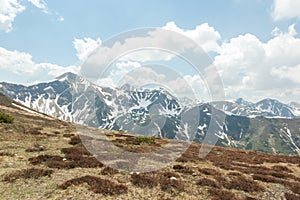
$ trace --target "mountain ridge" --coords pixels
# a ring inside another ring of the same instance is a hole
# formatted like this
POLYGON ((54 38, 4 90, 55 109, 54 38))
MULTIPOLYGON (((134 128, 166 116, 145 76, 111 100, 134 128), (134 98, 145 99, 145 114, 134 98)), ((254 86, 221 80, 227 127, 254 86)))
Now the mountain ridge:
POLYGON ((208 137, 212 137, 220 146, 227 146, 245 149, 251 149, 271 153, 298 155, 300 146, 299 131, 299 120, 292 112, 291 107, 272 99, 265 99, 253 104, 240 99, 240 104, 232 101, 203 103, 199 103, 187 106, 183 104, 168 93, 161 90, 148 90, 137 89, 132 91, 98 86, 72 73, 67 73, 57 77, 60 79, 47 83, 42 83, 31 86, 23 86, 11 84, 1 83, 0 91, 11 98, 33 109, 59 119, 85 125, 113 130, 122 130, 133 133, 191 141, 202 142, 208 137))

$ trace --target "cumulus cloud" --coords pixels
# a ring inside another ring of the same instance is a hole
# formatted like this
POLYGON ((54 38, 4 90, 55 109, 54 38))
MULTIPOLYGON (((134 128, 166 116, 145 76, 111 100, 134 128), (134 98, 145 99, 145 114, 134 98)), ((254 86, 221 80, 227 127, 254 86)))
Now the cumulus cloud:
MULTIPOLYGON (((133 33, 132 36, 124 38, 122 36, 114 41, 110 41, 108 46, 106 42, 102 44, 100 38, 99 41, 90 38, 78 39, 74 40, 73 45, 77 51, 77 56, 81 61, 85 61, 81 69, 81 74, 91 80, 95 80, 97 84, 116 87, 121 86, 126 83, 138 87, 148 83, 150 84, 154 83, 169 88, 181 96, 184 94, 189 97, 196 96, 202 99, 208 99, 208 91, 200 76, 181 74, 181 76, 171 75, 171 71, 178 71, 173 65, 166 73, 162 73, 165 66, 160 65, 161 68, 157 70, 144 66, 150 63, 160 64, 172 62, 173 57, 178 59, 181 55, 186 58, 196 58, 198 64, 204 67, 208 64, 210 60, 206 53, 199 48, 200 45, 206 51, 219 51, 220 49, 218 42, 221 38, 220 34, 206 23, 198 26, 190 30, 185 30, 180 28, 173 22, 169 22, 161 29, 156 29, 146 30, 145 34, 133 33), (103 72, 110 66, 111 62, 116 62, 114 70, 110 72, 108 76, 102 77, 103 72)), ((215 81, 215 75, 213 77, 206 81, 215 81)), ((206 74, 203 70, 202 76, 206 74)), ((219 81, 217 90, 219 90, 219 81)))
POLYGON ((221 38, 220 34, 216 31, 214 27, 209 26, 208 23, 204 23, 195 27, 195 29, 187 30, 182 29, 178 27, 175 23, 176 22, 170 21, 172 22, 169 22, 164 26, 161 28, 168 30, 177 32, 181 34, 182 34, 198 43, 206 52, 213 51, 217 52, 219 50, 219 46, 218 42, 221 38))
POLYGON ((300 78, 299 80, 300 70, 300 63, 299 65, 293 66, 292 67, 284 66, 276 68, 274 68, 271 70, 271 74, 279 78, 280 79, 287 79, 292 81, 292 82, 300 84, 300 78))
POLYGON ((46 81, 50 79, 53 79, 63 73, 67 72, 71 72, 78 73, 80 68, 77 66, 67 66, 65 67, 54 64, 48 63, 35 63, 33 60, 31 55, 27 53, 16 51, 11 51, 4 48, 0 47, 0 68, 2 72, 0 76, 2 80, 6 80, 7 77, 18 77, 18 81, 21 83, 26 83, 28 84, 39 81, 46 81))
POLYGON ((12 25, 14 20, 18 14, 25 10, 25 8, 23 5, 22 6, 18 0, 0 0, 0 31, 10 32, 12 29, 12 25))
POLYGON ((298 0, 274 0, 273 11, 272 15, 273 15, 274 20, 288 19, 295 18, 295 17, 300 19, 300 11, 299 13, 300 7, 300 1, 298 0))
MULTIPOLYGON (((121 61, 131 61, 143 63, 150 62, 168 62, 177 57, 182 57, 188 59, 197 54, 197 58, 207 54, 199 47, 199 43, 202 43, 206 50, 217 50, 218 46, 217 41, 220 37, 214 28, 208 26, 208 24, 204 24, 196 27, 195 30, 181 30, 172 22, 165 25, 163 29, 147 29, 136 31, 121 35, 106 42, 99 46, 96 51, 93 51, 98 43, 94 40, 85 41, 77 39, 74 42, 74 46, 77 50, 77 55, 80 60, 86 60, 81 70, 82 74, 89 77, 92 76, 99 76, 111 62, 116 60, 121 61), (211 34, 215 35, 212 37, 209 35, 211 34)), ((207 63, 198 58, 198 62, 202 62, 204 67, 207 63)))
POLYGON ((77 52, 76 55, 80 61, 85 61, 90 54, 98 47, 102 44, 102 42, 100 38, 98 38, 95 40, 91 38, 87 37, 83 39, 79 39, 75 38, 73 42, 73 46, 77 52))
MULTIPOLYGON (((260 41, 256 36, 249 34, 241 35, 222 44, 220 50, 220 55, 215 56, 214 63, 218 68, 224 82, 227 96, 232 97, 236 97, 240 96, 256 100, 260 97, 265 97, 269 95, 275 98, 284 91, 290 91, 300 87, 298 78, 300 74, 299 66, 300 64, 300 40, 295 29, 295 25, 291 25, 286 33, 276 28, 272 31, 273 37, 269 41, 265 42, 260 41)), ((292 98, 299 99, 299 95, 292 98)), ((291 96, 286 96, 285 99, 289 97, 291 98, 291 96)))

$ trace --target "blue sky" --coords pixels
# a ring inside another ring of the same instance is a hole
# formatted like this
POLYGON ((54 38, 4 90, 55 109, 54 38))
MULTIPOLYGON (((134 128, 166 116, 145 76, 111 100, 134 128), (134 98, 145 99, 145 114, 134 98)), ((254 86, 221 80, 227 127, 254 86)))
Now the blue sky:
POLYGON ((86 37, 107 39, 118 33, 132 29, 143 27, 159 27, 163 26, 170 21, 174 21, 180 27, 184 29, 192 29, 196 26, 206 22, 217 29, 221 34, 223 39, 229 39, 240 34, 251 33, 255 35, 263 41, 269 39, 271 36, 270 32, 277 26, 284 29, 288 27, 291 23, 296 23, 296 19, 284 21, 276 22, 271 18, 272 1, 268 0, 264 1, 246 0, 242 1, 234 0, 227 0, 223 1, 217 0, 204 1, 194 0, 185 1, 179 0, 166 0, 162 1, 158 0, 148 1, 133 0, 125 1, 120 0, 104 1, 100 0, 92 1, 52 0, 47 2, 47 7, 58 14, 48 15, 28 2, 23 3, 27 8, 15 18, 13 25, 13 29, 10 33, 1 32, 0 43, 2 47, 12 50, 17 50, 30 53, 36 62, 52 62, 62 65, 68 65, 76 63, 76 52, 72 45, 73 39, 86 37), (60 15, 64 18, 63 22, 56 20, 60 15))
POLYGON ((177 28, 183 31, 194 30, 205 23, 221 36, 214 41, 221 48, 211 50, 211 55, 217 55, 212 58, 214 63, 220 70, 224 83, 226 95, 229 99, 243 96, 256 100, 266 95, 272 96, 280 91, 286 92, 286 94, 276 97, 286 102, 290 96, 294 100, 300 100, 299 82, 295 79, 295 73, 300 72, 300 59, 295 55, 290 59, 288 50, 297 45, 299 41, 300 23, 300 5, 299 0, 206 0, 191 0, 187 1, 177 0, 154 0, 150 1, 134 0, 113 0, 109 1, 95 0, 84 1, 78 0, 0 0, 0 39, 0 47, 2 51, 0 55, 0 81, 6 81, 27 84, 53 79, 59 72, 79 70, 81 61, 79 54, 83 51, 75 47, 75 42, 77 38, 77 44, 100 44, 104 41, 121 32, 144 27, 164 27, 170 22, 174 23, 177 28), (287 48, 279 61, 280 65, 269 61, 255 70, 256 66, 250 66, 249 60, 261 59, 259 55, 252 55, 247 45, 255 51, 262 46, 266 56, 263 60, 271 59, 267 55, 278 55, 272 49, 285 45, 288 40, 292 45, 282 47, 287 48), (266 80, 270 80, 271 84, 265 84, 263 88, 250 83, 253 79, 257 84, 258 73, 267 73, 266 80), (238 66, 235 62, 235 58, 229 48, 244 53, 238 66), (241 80, 233 83, 228 73, 237 70, 241 80), (88 42, 83 38, 88 38, 97 42, 88 42), (286 75, 282 75, 283 71, 287 71, 286 75), (286 62, 295 58, 291 63, 286 62), (279 84, 280 90, 276 89, 279 84), (274 80, 281 80, 273 83, 274 80))

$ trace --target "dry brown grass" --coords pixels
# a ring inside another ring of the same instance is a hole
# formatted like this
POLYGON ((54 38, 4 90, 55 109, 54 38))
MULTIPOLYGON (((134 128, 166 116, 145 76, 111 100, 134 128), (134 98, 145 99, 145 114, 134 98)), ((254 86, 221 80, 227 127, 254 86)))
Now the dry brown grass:
POLYGON ((66 154, 71 154, 86 155, 88 156, 92 154, 88 151, 86 149, 83 145, 75 145, 77 146, 67 148, 63 148, 61 149, 61 153, 66 154))
POLYGON ((30 147, 25 150, 25 152, 38 152, 46 150, 45 149, 45 147, 37 143, 36 143, 32 146, 34 147, 30 147))
POLYGON ((25 134, 38 135, 42 135, 44 134, 40 131, 44 129, 41 127, 32 127, 34 128, 30 128, 30 129, 25 131, 25 134))

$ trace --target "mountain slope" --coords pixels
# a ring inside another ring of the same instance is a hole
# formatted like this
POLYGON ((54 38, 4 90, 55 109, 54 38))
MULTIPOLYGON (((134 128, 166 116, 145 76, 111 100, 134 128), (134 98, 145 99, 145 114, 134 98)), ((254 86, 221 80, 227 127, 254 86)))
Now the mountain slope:
POLYGON ((0 83, 0 91, 16 101, 33 109, 59 119, 85 125, 113 130, 123 130, 132 133, 190 141, 214 143, 215 141, 219 145, 266 152, 293 155, 298 155, 300 146, 299 121, 293 113, 294 108, 271 99, 266 99, 256 103, 251 103, 240 99, 235 102, 221 102, 203 103, 186 106, 170 94, 162 89, 147 90, 135 89, 131 90, 127 87, 116 89, 97 86, 72 73, 65 73, 56 80, 48 83, 43 83, 27 87, 19 85, 0 83), (258 117, 264 116, 269 118, 258 117))
MULTIPOLYGON (((210 153, 204 158, 198 158, 199 152, 202 145, 198 143, 192 143, 187 150, 178 158, 162 169, 149 173, 133 173, 123 172, 104 165, 93 157, 81 143, 81 139, 88 140, 92 143, 100 140, 98 138, 78 136, 76 130, 76 125, 42 115, 38 116, 34 114, 7 104, 0 97, 0 111, 10 115, 16 120, 11 124, 0 124, 0 199, 7 199, 120 199, 189 199, 193 200, 204 199, 299 199, 300 177, 300 157, 267 154, 221 147, 214 147, 210 153)), ((178 149, 178 144, 168 139, 143 137, 142 143, 140 137, 116 131, 98 130, 106 135, 110 141, 121 149, 137 153, 146 153, 170 145, 174 145, 174 150, 178 149)), ((115 165, 128 169, 139 164, 146 168, 150 164, 147 156, 134 162, 126 159, 121 161, 116 153, 101 149, 109 155, 116 155, 115 165)))

